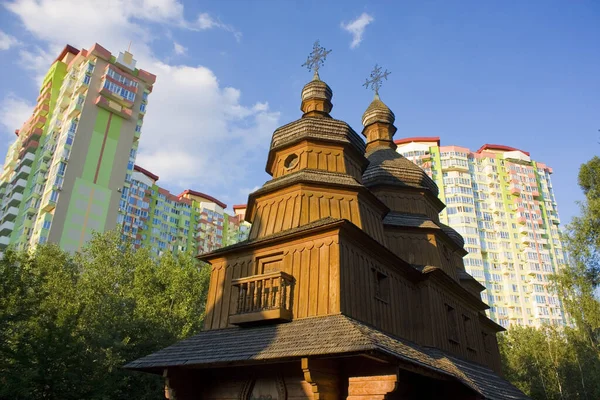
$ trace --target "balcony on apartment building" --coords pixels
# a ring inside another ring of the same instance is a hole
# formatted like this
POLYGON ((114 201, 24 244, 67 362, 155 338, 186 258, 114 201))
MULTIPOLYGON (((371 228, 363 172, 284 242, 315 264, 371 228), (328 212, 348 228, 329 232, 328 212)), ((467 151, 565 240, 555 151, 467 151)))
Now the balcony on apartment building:
POLYGON ((4 248, 8 246, 10 242, 10 238, 7 236, 0 236, 0 248, 4 248))
POLYGON ((23 194, 17 191, 13 191, 11 195, 8 198, 7 205, 19 205, 21 202, 23 198, 23 194))
POLYGON ((27 153, 19 160, 19 164, 24 165, 31 166, 35 158, 35 154, 31 153, 27 153))
POLYGON ((0 225, 0 235, 6 235, 10 233, 14 228, 14 223, 10 221, 5 221, 1 224, 0 225))
POLYGON ((21 164, 15 172, 13 179, 27 179, 31 171, 31 167, 23 164, 21 164))
POLYGON ((9 206, 4 212, 1 219, 3 221, 14 221, 18 214, 19 210, 19 208, 14 206, 9 206))
POLYGON ((24 179, 16 179, 18 180, 14 181, 12 191, 15 192, 22 193, 25 188, 27 184, 27 181, 24 179))

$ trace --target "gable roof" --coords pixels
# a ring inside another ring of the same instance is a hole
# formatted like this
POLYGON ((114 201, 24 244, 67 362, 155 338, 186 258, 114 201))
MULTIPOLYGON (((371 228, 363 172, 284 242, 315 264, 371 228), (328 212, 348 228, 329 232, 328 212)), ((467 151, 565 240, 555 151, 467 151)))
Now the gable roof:
POLYGON ((523 393, 488 368, 472 362, 461 360, 436 349, 426 348, 384 333, 346 316, 339 314, 335 315, 300 319, 284 324, 275 324, 245 328, 239 327, 205 331, 157 352, 127 364, 124 368, 160 373, 164 368, 192 366, 202 368, 238 364, 251 364, 259 362, 278 362, 310 356, 341 355, 367 353, 380 353, 397 359, 400 364, 406 363, 421 367, 455 379, 481 395, 486 399, 494 400, 509 399, 515 400, 528 399, 523 393))

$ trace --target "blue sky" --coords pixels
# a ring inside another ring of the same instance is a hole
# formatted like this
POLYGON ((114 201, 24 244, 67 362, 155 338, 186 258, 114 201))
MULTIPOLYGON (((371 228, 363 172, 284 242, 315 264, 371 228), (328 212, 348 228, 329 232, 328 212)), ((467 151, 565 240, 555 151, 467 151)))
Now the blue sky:
POLYGON ((348 121, 359 133, 361 116, 373 95, 361 86, 376 62, 393 72, 381 90, 381 97, 396 114, 397 138, 412 136, 440 136, 443 144, 454 144, 476 149, 485 143, 505 144, 531 152, 532 158, 554 167, 553 182, 563 223, 578 212, 575 201, 582 198, 576 180, 579 165, 600 152, 600 1, 494 1, 376 1, 248 1, 180 2, 176 0, 85 0, 75 1, 9 0, 0 7, 0 153, 4 153, 37 96, 39 78, 65 43, 88 48, 96 41, 115 53, 126 48, 130 42, 139 67, 158 75, 143 129, 138 163, 161 176, 160 183, 175 192, 187 188, 207 192, 231 205, 245 202, 248 192, 268 180, 264 167, 272 130, 300 116, 300 90, 312 75, 301 66, 316 39, 332 51, 320 76, 334 89, 333 117, 348 121))

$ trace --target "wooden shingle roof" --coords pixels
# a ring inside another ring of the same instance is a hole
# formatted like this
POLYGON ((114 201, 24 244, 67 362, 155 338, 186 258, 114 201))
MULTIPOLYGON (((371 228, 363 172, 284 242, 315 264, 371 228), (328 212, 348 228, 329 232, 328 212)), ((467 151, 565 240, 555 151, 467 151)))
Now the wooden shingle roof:
POLYGON ((313 356, 328 356, 367 353, 378 353, 392 357, 398 360, 400 364, 405 363, 428 369, 455 379, 490 400, 510 399, 514 400, 529 399, 525 395, 490 369, 478 364, 458 359, 438 350, 419 346, 411 342, 391 336, 343 315, 333 315, 295 320, 289 323, 258 326, 243 328, 239 327, 205 331, 157 352, 127 364, 124 368, 160 373, 164 368, 192 366, 202 368, 235 364, 240 365, 261 362, 278 362, 313 356))
POLYGON ((369 161, 369 165, 363 174, 363 184, 368 187, 379 185, 406 186, 430 190, 436 197, 439 195, 439 189, 433 180, 427 175, 423 169, 389 147, 381 147, 369 152, 366 156, 369 161))

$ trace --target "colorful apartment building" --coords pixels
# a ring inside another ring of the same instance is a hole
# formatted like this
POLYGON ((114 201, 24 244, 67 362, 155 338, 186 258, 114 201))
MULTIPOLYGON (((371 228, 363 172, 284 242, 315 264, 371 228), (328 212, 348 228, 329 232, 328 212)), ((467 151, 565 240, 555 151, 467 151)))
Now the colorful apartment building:
POLYGON ((0 178, 0 249, 12 244, 20 248, 48 241, 59 244, 63 249, 71 251, 79 249, 91 236, 93 231, 112 230, 116 225, 121 193, 129 187, 148 98, 156 78, 153 74, 136 68, 136 61, 128 51, 114 55, 96 43, 88 50, 66 46, 51 66, 44 79, 32 115, 16 133, 18 137, 9 148, 0 178))
POLYGON ((244 220, 245 206, 234 206, 235 215, 225 214, 226 204, 213 197, 194 190, 186 190, 179 194, 175 195, 157 185, 158 176, 135 164, 130 185, 122 190, 117 223, 122 226, 124 239, 129 239, 136 248, 143 247, 149 248, 152 254, 159 255, 166 251, 176 253, 189 251, 196 255, 211 251, 247 239, 250 224, 244 220))
POLYGON ((461 233, 465 241, 465 248, 469 253, 464 259, 466 270, 488 288, 482 294, 483 300, 490 305, 489 316, 503 326, 518 325, 539 326, 543 324, 563 325, 566 321, 559 299, 549 288, 549 276, 557 271, 565 262, 566 258, 559 234, 559 218, 551 181, 552 169, 545 164, 532 160, 528 152, 502 145, 486 144, 476 151, 458 146, 441 146, 439 137, 418 137, 397 140, 397 151, 424 169, 440 188, 440 199, 448 206, 440 215, 440 220, 461 233))

